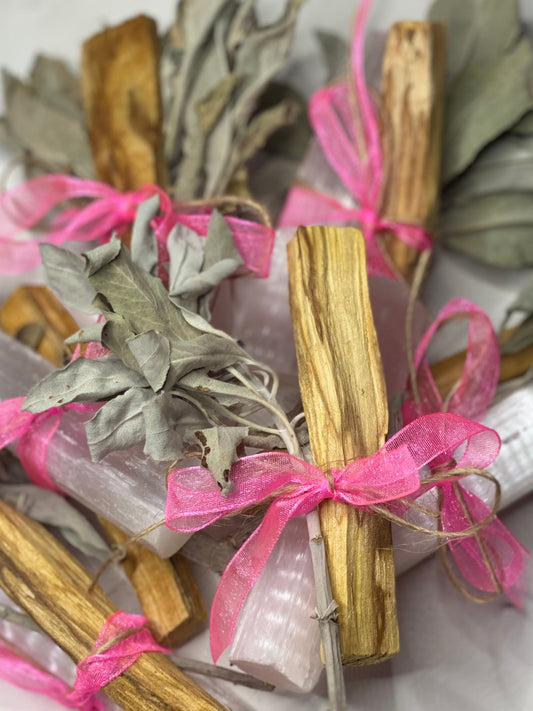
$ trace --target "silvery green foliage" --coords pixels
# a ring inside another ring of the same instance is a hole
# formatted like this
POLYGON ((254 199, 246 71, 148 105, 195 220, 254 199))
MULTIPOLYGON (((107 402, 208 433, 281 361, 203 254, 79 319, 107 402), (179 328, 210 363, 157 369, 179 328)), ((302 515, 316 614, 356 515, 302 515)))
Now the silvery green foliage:
POLYGON ((436 229, 437 236, 444 244, 477 260, 496 266, 515 268, 533 264, 533 170, 533 49, 520 24, 517 0, 435 0, 430 11, 430 19, 447 22, 448 26, 450 81, 446 97, 443 145, 443 180, 444 188, 442 206, 436 229))
POLYGON ((81 329, 68 342, 73 343, 99 343, 110 351, 109 355, 94 359, 80 357, 44 379, 29 392, 24 408, 34 413, 70 403, 104 403, 85 426, 92 459, 99 460, 111 451, 144 443, 144 452, 155 459, 167 461, 195 454, 211 470, 225 493, 229 490, 228 469, 249 440, 258 448, 272 441, 273 433, 264 406, 276 377, 254 362, 234 339, 209 325, 209 302, 214 288, 243 264, 225 220, 217 211, 213 214, 205 240, 179 226, 169 235, 167 247, 171 259, 168 265, 169 289, 157 275, 157 243, 150 224, 158 209, 157 197, 142 204, 132 234, 131 252, 116 238, 79 258, 57 247, 43 246, 42 254, 49 285, 66 299, 77 290, 76 306, 101 314, 101 322, 81 329))

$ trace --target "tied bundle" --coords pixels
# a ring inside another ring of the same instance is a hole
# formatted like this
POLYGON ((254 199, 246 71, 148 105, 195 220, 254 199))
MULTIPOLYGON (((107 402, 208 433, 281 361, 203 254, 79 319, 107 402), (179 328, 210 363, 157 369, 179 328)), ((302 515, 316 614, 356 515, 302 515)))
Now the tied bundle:
MULTIPOLYGON (((231 642, 240 611, 283 529, 290 518, 307 514, 321 502, 329 498, 362 508, 455 543, 476 536, 494 520, 494 511, 485 506, 484 516, 478 517, 480 507, 473 512, 476 517, 466 528, 457 512, 448 507, 442 530, 436 531, 410 523, 406 514, 410 509, 410 501, 436 486, 447 488, 466 476, 474 474, 485 476, 484 469, 494 461, 501 443, 495 431, 455 414, 437 413, 416 419, 391 438, 377 454, 352 463, 342 470, 333 469, 327 475, 316 467, 288 454, 266 453, 244 458, 233 467, 231 474, 235 489, 223 498, 208 471, 199 466, 175 471, 170 474, 166 514, 166 525, 181 533, 198 531, 223 517, 257 504, 271 501, 262 523, 234 557, 222 577, 211 611, 211 649, 215 661, 231 642), (463 444, 467 446, 453 467, 438 471, 439 462, 448 460, 463 444), (420 479, 420 472, 425 466, 437 473, 420 479)), ((526 559, 518 541, 508 534, 505 539, 510 548, 513 560, 503 559, 500 566, 509 580, 508 588, 513 587, 523 572, 526 559)), ((475 571, 470 577, 483 586, 485 582, 475 571)))
POLYGON ((432 241, 428 232, 420 225, 387 219, 382 211, 383 193, 387 178, 384 162, 384 153, 379 130, 378 109, 366 83, 364 73, 364 35, 372 0, 362 0, 357 14, 350 61, 351 76, 349 80, 324 87, 314 94, 309 103, 309 119, 323 154, 348 193, 345 200, 305 185, 296 185, 290 190, 280 221, 281 226, 324 224, 360 224, 365 238, 369 274, 396 278, 398 273, 380 242, 381 233, 390 232, 405 244, 419 252, 431 249, 432 241))

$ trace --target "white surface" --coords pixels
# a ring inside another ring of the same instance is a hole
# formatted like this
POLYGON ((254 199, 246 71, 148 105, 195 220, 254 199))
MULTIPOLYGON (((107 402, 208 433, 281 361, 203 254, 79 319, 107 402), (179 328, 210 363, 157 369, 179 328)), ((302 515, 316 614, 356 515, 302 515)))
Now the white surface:
MULTIPOLYGON (((452 709, 475 711, 522 711, 533 708, 533 603, 530 593, 524 612, 518 612, 502 600, 491 605, 477 606, 464 600, 446 580, 436 561, 431 559, 401 578, 398 584, 398 603, 402 650, 394 660, 384 665, 347 672, 349 711, 448 711, 452 709)), ((89 3, 78 0, 1 0, 0 5, 0 64, 19 74, 29 70, 33 55, 38 51, 55 53, 77 63, 81 41, 107 24, 112 24, 144 10, 156 18, 162 27, 168 24, 175 4, 166 0, 95 0, 89 3)), ((309 0, 303 10, 296 43, 296 61, 290 71, 291 79, 300 78, 301 84, 308 92, 320 85, 323 75, 318 71, 317 48, 311 36, 312 26, 333 29, 347 35, 355 2, 351 0, 309 0)), ((466 295, 491 311, 496 321, 502 316, 495 307, 502 296, 509 300, 517 286, 516 275, 497 276, 492 272, 482 272, 478 283, 464 268, 466 261, 452 257, 437 262, 431 305, 436 308, 451 296, 466 295)), ((239 694, 257 711, 324 711, 327 706, 323 690, 307 698, 239 690, 239 694)), ((424 0, 376 0, 372 26, 383 28, 400 17, 420 18, 428 3, 424 0)), ((20 691, 0 681, 0 711, 60 711, 63 707, 39 696, 20 691)), ((529 498, 502 518, 529 548, 533 548, 533 500, 529 498)), ((188 645, 183 654, 207 657, 207 637, 206 632, 188 645)), ((282 5, 282 0, 263 0, 262 5, 269 15, 282 5)), ((533 0, 523 0, 521 4, 528 20, 533 22, 533 0)), ((2 277, 0 290, 9 291, 10 281, 2 277)))

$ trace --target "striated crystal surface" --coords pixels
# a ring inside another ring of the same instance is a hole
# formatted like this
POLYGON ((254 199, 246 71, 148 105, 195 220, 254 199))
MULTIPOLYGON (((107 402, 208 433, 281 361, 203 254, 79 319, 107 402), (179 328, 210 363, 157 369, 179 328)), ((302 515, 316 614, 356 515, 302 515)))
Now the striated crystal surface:
POLYGON ((323 667, 320 654, 320 635, 318 622, 312 617, 316 607, 316 598, 306 522, 304 518, 290 520, 247 599, 239 620, 230 654, 230 661, 244 671, 283 690, 309 692, 315 687, 323 667))
MULTIPOLYGON (((143 454, 141 446, 124 451, 111 453, 100 462, 93 462, 90 458, 83 424, 88 415, 74 412, 66 412, 58 431, 49 443, 47 465, 52 478, 62 490, 131 535, 163 519, 166 496, 166 463, 154 461, 143 454)), ((53 366, 29 349, 10 337, 0 333, 0 401, 25 395, 31 387, 53 370, 53 366)), ((179 534, 161 526, 146 536, 142 541, 164 558, 173 555, 185 542, 189 536, 179 534)))

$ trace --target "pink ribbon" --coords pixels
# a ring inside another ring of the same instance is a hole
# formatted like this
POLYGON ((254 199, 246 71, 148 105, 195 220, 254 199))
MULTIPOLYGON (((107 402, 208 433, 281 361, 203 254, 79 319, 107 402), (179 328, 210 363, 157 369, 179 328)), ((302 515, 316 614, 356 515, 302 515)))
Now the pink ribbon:
MULTIPOLYGON (((136 191, 123 193, 108 185, 64 175, 50 175, 32 179, 0 195, 0 271, 9 274, 20 274, 40 265, 39 243, 48 243, 59 245, 67 241, 108 241, 113 233, 121 234, 134 222, 139 204, 154 194, 159 195, 162 216, 155 218, 153 224, 160 249, 160 262, 167 260, 166 239, 172 227, 179 223, 191 228, 202 236, 206 236, 212 210, 208 207, 190 206, 173 202, 162 189, 154 185, 147 185, 136 191), (15 238, 19 233, 34 227, 53 210, 64 202, 77 198, 91 199, 90 203, 83 207, 70 207, 59 213, 52 222, 52 229, 44 237, 22 240, 15 238)), ((246 268, 262 278, 268 276, 275 232, 267 226, 234 217, 225 217, 246 268)))
POLYGON ((210 472, 200 466, 172 472, 168 480, 168 492, 165 515, 167 526, 179 532, 195 532, 234 512, 273 498, 261 524, 232 559, 222 577, 213 602, 210 627, 211 651, 215 662, 231 642, 241 609, 288 520, 308 513, 328 498, 361 507, 392 501, 412 494, 420 488, 419 469, 441 456, 449 457, 462 444, 466 444, 459 466, 487 467, 496 457, 501 445, 497 433, 479 424, 455 415, 440 413, 426 416, 414 421, 389 440, 375 455, 353 462, 341 470, 331 469, 331 479, 316 467, 288 454, 266 453, 245 457, 232 467, 231 478, 234 488, 225 499, 210 472))
POLYGON ((418 344, 414 357, 414 364, 421 403, 416 403, 411 399, 404 404, 403 416, 405 421, 410 421, 422 415, 444 410, 443 401, 432 375, 426 356, 430 344, 437 331, 444 325, 453 319, 464 319, 469 321, 466 357, 463 373, 457 388, 448 404, 447 411, 472 419, 480 419, 486 412, 494 395, 499 380, 500 362, 498 339, 489 317, 483 310, 464 298, 456 298, 447 303, 441 310, 418 344))
POLYGON ((73 403, 60 407, 54 407, 40 413, 30 413, 21 409, 26 397, 20 397, 0 402, 0 450, 18 438, 17 454, 31 481, 38 486, 62 493, 52 480, 47 470, 46 459, 49 442, 57 431, 63 415, 68 410, 94 413, 100 404, 87 404, 73 403))
POLYGON ((155 642, 151 632, 146 626, 148 622, 146 617, 118 611, 109 617, 105 622, 93 648, 93 652, 80 662, 77 667, 77 675, 74 690, 69 696, 69 700, 79 705, 90 703, 97 692, 119 676, 136 662, 144 652, 161 652, 167 655, 171 651, 155 642), (106 649, 101 651, 97 651, 114 640, 118 640, 106 649), (132 633, 124 638, 128 632, 132 633))
POLYGON ((47 696, 66 708, 77 709, 81 711, 105 711, 104 706, 100 700, 94 697, 78 703, 73 701, 71 697, 72 691, 68 685, 58 678, 40 668, 7 646, 0 639, 0 678, 22 689, 47 696))
POLYGON ((356 18, 351 60, 353 86, 345 82, 325 87, 314 94, 310 101, 309 112, 310 121, 323 152, 331 166, 347 188, 359 207, 347 206, 332 196, 324 194, 310 188, 295 186, 290 191, 280 219, 280 226, 359 222, 362 227, 367 246, 367 260, 369 273, 391 277, 396 277, 383 254, 378 241, 378 233, 385 231, 391 231, 401 240, 418 251, 429 249, 432 245, 431 238, 421 226, 388 220, 379 215, 384 171, 377 110, 365 81, 364 70, 364 39, 367 20, 372 0, 361 0, 356 18), (357 103, 357 118, 353 113, 354 95, 357 103))
MULTIPOLYGON (((431 341, 439 328, 452 319, 460 318, 469 319, 468 340, 464 370, 457 389, 448 402, 447 411, 454 414, 475 419, 481 418, 487 410, 494 395, 499 379, 500 361, 498 340, 490 319, 484 311, 465 299, 458 298, 449 302, 440 312, 419 343, 414 356, 414 363, 421 402, 417 404, 411 399, 404 404, 403 411, 404 422, 409 422, 422 415, 443 410, 444 404, 425 357, 431 341)), ((462 576, 475 588, 488 593, 496 593, 499 585, 516 607, 522 607, 526 590, 526 571, 530 555, 528 551, 497 517, 474 536, 448 539, 448 547, 462 576), (495 573, 496 581, 491 574, 490 566, 495 573)), ((442 490, 441 521, 443 530, 453 532, 465 531, 490 516, 490 508, 478 497, 458 482, 443 481, 436 485, 442 490)))

